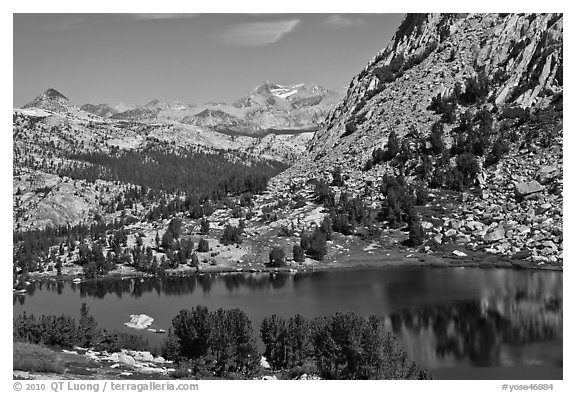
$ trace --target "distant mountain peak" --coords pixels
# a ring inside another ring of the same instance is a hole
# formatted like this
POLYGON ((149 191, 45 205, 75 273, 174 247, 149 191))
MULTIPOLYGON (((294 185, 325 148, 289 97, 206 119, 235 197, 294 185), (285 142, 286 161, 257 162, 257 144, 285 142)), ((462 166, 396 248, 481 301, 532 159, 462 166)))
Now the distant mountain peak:
POLYGON ((289 100, 296 99, 300 99, 303 97, 308 97, 318 95, 325 95, 328 91, 328 90, 314 84, 299 83, 293 84, 279 84, 266 81, 256 87, 251 91, 251 96, 274 96, 280 98, 289 100))
POLYGON ((23 108, 37 108, 60 113, 67 113, 74 107, 68 98, 53 88, 49 88, 29 103, 23 106, 23 108))
POLYGON ((106 118, 118 113, 120 112, 106 104, 99 104, 95 105, 91 104, 84 104, 80 109, 86 112, 91 113, 98 116, 106 118))
POLYGON ((69 101, 69 99, 61 93, 56 90, 57 89, 52 88, 48 88, 43 94, 45 96, 51 99, 61 99, 69 101))

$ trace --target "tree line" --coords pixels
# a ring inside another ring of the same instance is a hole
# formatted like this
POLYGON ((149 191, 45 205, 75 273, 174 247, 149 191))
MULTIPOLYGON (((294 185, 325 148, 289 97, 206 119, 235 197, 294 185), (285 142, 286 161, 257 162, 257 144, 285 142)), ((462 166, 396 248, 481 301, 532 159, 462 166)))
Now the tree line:
MULTIPOLYGON (((337 313, 327 317, 320 317, 309 320, 298 314, 289 319, 274 315, 265 318, 260 327, 260 336, 265 346, 264 355, 273 369, 285 372, 287 376, 300 374, 304 372, 317 374, 326 379, 427 379, 431 376, 426 370, 409 360, 395 337, 385 330, 383 322, 374 315, 367 319, 353 313, 337 313)), ((172 320, 172 327, 163 348, 163 356, 176 362, 180 369, 189 369, 192 375, 209 375, 213 373, 221 377, 252 377, 258 372, 260 359, 255 343, 251 321, 244 312, 238 309, 209 311, 204 305, 188 310, 183 310, 172 320)))
POLYGON ((91 165, 84 164, 62 170, 60 175, 91 181, 101 179, 141 185, 150 189, 161 190, 171 194, 182 193, 189 195, 207 195, 216 199, 227 194, 247 192, 259 193, 264 190, 268 179, 286 169, 286 165, 275 161, 251 161, 249 165, 229 158, 229 154, 219 153, 210 154, 195 152, 183 152, 179 154, 151 148, 145 151, 127 151, 114 154, 94 152, 70 153, 68 158, 91 165))

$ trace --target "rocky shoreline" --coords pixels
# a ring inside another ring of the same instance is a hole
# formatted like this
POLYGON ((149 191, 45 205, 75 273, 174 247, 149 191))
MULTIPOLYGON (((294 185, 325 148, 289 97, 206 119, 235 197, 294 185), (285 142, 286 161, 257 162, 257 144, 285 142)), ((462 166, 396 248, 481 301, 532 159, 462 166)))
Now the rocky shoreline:
MULTIPOLYGON (((453 252, 443 252, 431 254, 418 252, 408 253, 399 259, 391 259, 390 252, 383 251, 377 254, 364 254, 361 260, 351 263, 347 261, 318 262, 301 265, 294 264, 286 267, 269 267, 257 268, 245 266, 240 267, 216 266, 207 266, 202 269, 173 269, 166 271, 165 277, 181 277, 212 274, 239 274, 246 273, 293 274, 327 270, 340 270, 361 269, 417 267, 426 268, 491 268, 514 269, 525 269, 553 271, 563 271, 563 266, 546 264, 541 265, 532 263, 530 261, 499 257, 478 252, 462 257, 453 252)), ((42 280, 46 279, 79 283, 87 281, 81 274, 64 274, 60 275, 45 273, 35 273, 30 275, 30 281, 42 280)), ((133 270, 112 271, 108 275, 89 280, 148 278, 156 277, 153 275, 133 270)), ((398 250, 387 250, 395 253, 393 258, 402 254, 398 250)))

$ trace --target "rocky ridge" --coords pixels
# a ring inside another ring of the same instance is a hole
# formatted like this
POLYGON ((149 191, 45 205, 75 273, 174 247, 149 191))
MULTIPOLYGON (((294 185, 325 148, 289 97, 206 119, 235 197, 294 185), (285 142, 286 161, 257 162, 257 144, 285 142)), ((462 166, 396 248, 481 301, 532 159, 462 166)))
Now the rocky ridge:
MULTIPOLYGON (((271 189, 281 193, 290 187, 297 188, 312 178, 324 178, 330 183, 335 166, 341 168, 346 184, 342 187, 331 187, 337 193, 345 191, 352 195, 361 195, 376 207, 382 202, 378 187, 384 174, 400 175, 399 168, 389 164, 377 165, 366 171, 362 170, 376 148, 385 148, 391 130, 407 140, 429 137, 432 124, 440 120, 440 116, 429 109, 434 97, 452 95, 456 85, 464 88, 469 79, 488 74, 490 82, 485 106, 493 115, 495 127, 511 127, 521 134, 529 132, 540 136, 553 132, 552 140, 545 143, 519 143, 495 166, 484 165, 476 182, 478 186, 459 197, 449 215, 437 218, 437 222, 422 222, 427 234, 438 245, 457 244, 472 250, 478 249, 504 257, 527 261, 528 265, 547 264, 562 264, 562 58, 563 19, 561 14, 481 14, 461 15, 418 14, 407 16, 389 45, 373 58, 352 81, 344 99, 333 109, 308 145, 307 154, 292 167, 271 181, 271 189), (529 127, 523 126, 524 119, 509 121, 519 111, 530 114, 529 127), (391 77, 383 73, 393 67, 402 58, 401 71, 391 77), (543 121, 537 113, 548 113, 543 121), (364 194, 367 185, 371 190, 364 194)), ((469 111, 478 113, 480 107, 457 105, 455 118, 469 111)), ((419 162, 409 160, 402 169, 409 180, 419 162)), ((448 149, 455 143, 455 139, 444 137, 448 149)))

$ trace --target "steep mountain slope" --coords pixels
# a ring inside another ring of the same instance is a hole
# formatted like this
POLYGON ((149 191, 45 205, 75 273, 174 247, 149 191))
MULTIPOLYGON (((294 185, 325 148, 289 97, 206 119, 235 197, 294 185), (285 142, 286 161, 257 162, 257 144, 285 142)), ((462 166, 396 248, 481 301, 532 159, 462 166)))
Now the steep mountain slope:
POLYGON ((536 15, 522 15, 512 14, 504 16, 490 14, 472 15, 416 15, 408 16, 389 45, 372 60, 359 75, 353 79, 344 100, 332 110, 325 125, 316 135, 310 146, 310 150, 317 154, 330 151, 334 146, 342 151, 362 142, 361 150, 372 147, 381 142, 393 128, 398 135, 404 135, 414 128, 421 133, 428 132, 432 122, 439 118, 426 109, 438 92, 446 96, 458 82, 462 86, 468 78, 483 72, 493 79, 489 94, 497 107, 505 105, 518 105, 522 107, 545 106, 549 103, 554 93, 562 92, 562 17, 554 14, 536 15), (403 57, 404 68, 392 81, 383 82, 381 71, 403 57), (357 123, 358 131, 348 138, 342 138, 346 124, 351 121, 357 123), (369 139, 373 146, 366 145, 365 139, 369 139), (363 122, 357 121, 363 117, 367 119, 363 122))
MULTIPOLYGON (((337 193, 345 191, 352 195, 360 195, 377 208, 390 206, 380 187, 385 175, 405 178, 409 185, 433 188, 435 196, 454 191, 463 192, 442 216, 426 213, 430 204, 421 213, 425 228, 428 239, 436 239, 435 245, 459 241, 469 249, 480 248, 499 255, 527 258, 534 263, 556 262, 562 259, 562 174, 563 16, 558 14, 414 14, 406 17, 388 46, 375 56, 351 82, 345 97, 330 113, 309 144, 306 155, 291 168, 272 180, 272 188, 279 192, 302 187, 309 178, 323 178, 330 184, 334 168, 340 167, 344 184, 333 188, 337 193), (543 173, 554 173, 549 180, 543 173)), ((432 203, 448 208, 448 203, 436 199, 432 203)))

